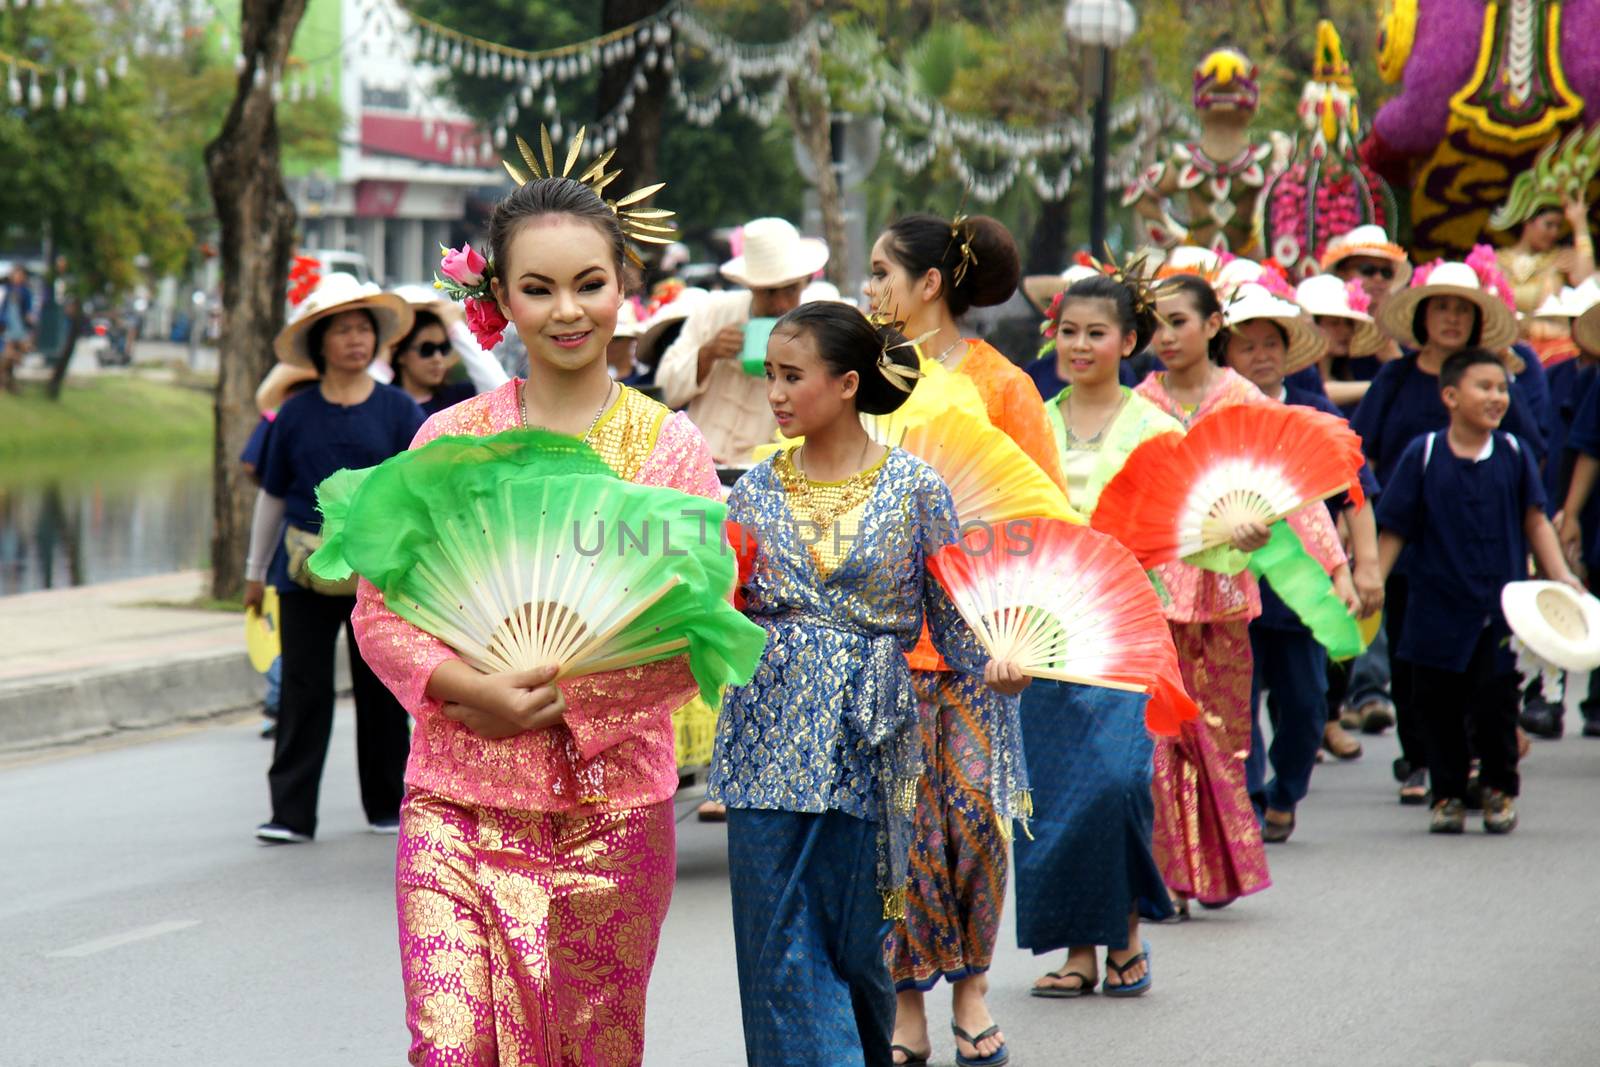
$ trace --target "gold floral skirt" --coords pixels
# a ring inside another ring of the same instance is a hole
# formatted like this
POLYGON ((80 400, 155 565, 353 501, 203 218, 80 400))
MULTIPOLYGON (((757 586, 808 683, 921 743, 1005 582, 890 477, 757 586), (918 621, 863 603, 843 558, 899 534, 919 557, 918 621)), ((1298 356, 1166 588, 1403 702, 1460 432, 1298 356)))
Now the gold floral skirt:
POLYGON ((675 824, 670 800, 638 809, 586 816, 504 810, 456 802, 436 794, 410 790, 402 807, 396 874, 402 968, 412 1042, 408 1062, 419 1067, 551 1067, 637 1064, 642 1061, 646 988, 675 877, 675 824))

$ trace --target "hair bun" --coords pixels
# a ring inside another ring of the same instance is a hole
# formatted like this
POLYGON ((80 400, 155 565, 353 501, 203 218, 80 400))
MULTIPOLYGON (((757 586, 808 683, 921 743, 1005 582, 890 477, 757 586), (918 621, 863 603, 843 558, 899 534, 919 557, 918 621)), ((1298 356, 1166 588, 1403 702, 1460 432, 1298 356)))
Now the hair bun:
POLYGON ((1014 295, 1021 278, 1021 263, 1019 250, 1012 234, 1001 222, 989 216, 972 216, 960 224, 969 241, 975 261, 968 269, 959 288, 967 292, 971 304, 975 306, 994 306, 1004 303, 1014 295))

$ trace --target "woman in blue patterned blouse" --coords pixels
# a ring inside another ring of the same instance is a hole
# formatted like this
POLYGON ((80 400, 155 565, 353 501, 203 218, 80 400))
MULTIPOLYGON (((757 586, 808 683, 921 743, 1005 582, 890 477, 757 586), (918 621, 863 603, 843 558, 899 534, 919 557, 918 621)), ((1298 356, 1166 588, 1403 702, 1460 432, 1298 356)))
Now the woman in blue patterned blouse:
MULTIPOLYGON (((920 768, 916 700, 904 654, 915 645, 925 612, 936 647, 958 669, 980 672, 995 690, 1014 695, 1028 684, 1015 665, 989 661, 925 566, 926 557, 956 540, 951 494, 934 470, 908 453, 878 445, 862 428, 858 413, 889 414, 903 403, 917 379, 915 350, 896 331, 876 327, 849 305, 813 302, 788 313, 773 330, 765 362, 769 403, 782 432, 805 441, 771 457, 739 480, 729 497, 729 517, 751 533, 760 547, 743 591, 748 615, 768 631, 767 650, 751 685, 729 691, 720 720, 709 794, 729 807, 729 847, 736 949, 747 1056, 752 1065, 889 1065, 896 997, 883 954, 884 935, 903 905, 912 810, 920 768)), ((928 1050, 900 1050, 915 1061, 928 1050)))

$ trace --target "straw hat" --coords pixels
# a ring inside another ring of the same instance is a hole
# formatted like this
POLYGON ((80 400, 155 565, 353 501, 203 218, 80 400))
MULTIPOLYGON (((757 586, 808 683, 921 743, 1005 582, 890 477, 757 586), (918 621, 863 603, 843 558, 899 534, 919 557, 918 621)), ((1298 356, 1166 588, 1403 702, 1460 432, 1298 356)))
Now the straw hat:
POLYGON ((1391 241, 1387 232, 1379 225, 1370 224, 1357 227, 1329 241, 1321 258, 1321 271, 1332 274, 1342 260, 1356 256, 1363 256, 1388 260, 1395 265, 1395 275, 1390 287, 1390 293, 1398 292, 1408 284, 1413 268, 1404 249, 1391 241))
POLYGON ((1589 671, 1600 667, 1600 600, 1589 594, 1581 594, 1561 583, 1549 581, 1520 581, 1507 583, 1501 592, 1501 605, 1510 630, 1539 659, 1567 671, 1589 671))
POLYGON ((1517 319, 1509 307, 1497 296, 1485 289, 1477 272, 1465 262, 1444 262, 1434 267, 1423 279, 1423 284, 1416 284, 1389 298, 1380 313, 1382 327, 1403 345, 1419 349, 1424 343, 1413 334, 1413 317, 1424 301, 1433 296, 1452 295, 1468 300, 1479 309, 1481 327, 1478 344, 1493 351, 1505 349, 1516 340, 1518 333, 1517 319))
POLYGON ((626 298, 619 307, 613 338, 623 340, 639 337, 642 329, 634 301, 626 298))
POLYGON ((1037 275, 1024 278, 1022 288, 1025 296, 1042 315, 1048 313, 1050 304, 1056 295, 1067 290, 1078 281, 1100 274, 1095 268, 1079 264, 1074 264, 1058 275, 1037 275))
POLYGON ((1573 317, 1571 336, 1581 349, 1591 354, 1600 354, 1600 282, 1591 277, 1577 287, 1565 290, 1563 295, 1567 313, 1573 317))
POLYGON ((752 220, 743 227, 743 252, 722 265, 721 273, 735 284, 752 289, 778 288, 808 279, 826 266, 829 256, 827 245, 822 240, 802 237, 793 225, 783 219, 770 217, 752 220))
POLYGON ((300 383, 318 381, 319 375, 312 367, 277 362, 271 369, 258 387, 255 396, 255 401, 258 411, 263 414, 277 410, 286 400, 291 389, 300 383))
POLYGON ((639 325, 636 347, 636 358, 643 364, 654 366, 656 362, 653 353, 665 330, 674 323, 681 322, 694 312, 711 294, 701 287, 686 287, 670 302, 662 306, 650 317, 639 325))
POLYGON ((1198 246, 1178 246, 1169 251, 1157 271, 1158 277, 1166 277, 1176 274, 1194 274, 1209 280, 1215 277, 1222 265, 1220 254, 1210 249, 1198 246))
POLYGON ((1351 319, 1356 325, 1350 343, 1350 357, 1361 357, 1375 354, 1384 347, 1385 337, 1371 316, 1350 306, 1348 283, 1331 274, 1321 274, 1303 280, 1296 290, 1296 300, 1304 312, 1313 317, 1324 316, 1351 319))
POLYGON ((376 351, 381 351, 408 332, 414 317, 413 309, 401 296, 384 293, 374 284, 360 282, 353 276, 339 271, 326 275, 312 292, 296 307, 293 317, 273 341, 274 352, 280 361, 304 367, 314 366, 307 348, 307 334, 310 326, 328 316, 349 310, 369 309, 377 320, 378 330, 376 351))
POLYGON ((1260 285, 1248 283, 1238 287, 1236 294, 1224 309, 1225 324, 1229 327, 1239 326, 1246 322, 1263 320, 1275 323, 1284 331, 1288 344, 1283 375, 1288 376, 1315 363, 1326 352, 1327 344, 1325 337, 1302 313, 1297 305, 1276 296, 1260 285))

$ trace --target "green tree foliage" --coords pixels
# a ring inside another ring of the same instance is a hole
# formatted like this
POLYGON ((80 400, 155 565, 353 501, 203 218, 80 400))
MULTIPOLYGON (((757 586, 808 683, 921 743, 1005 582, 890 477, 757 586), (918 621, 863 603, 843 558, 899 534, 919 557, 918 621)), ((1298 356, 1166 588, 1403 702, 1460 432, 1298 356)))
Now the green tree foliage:
MULTIPOLYGON (((6 181, 0 183, 0 218, 9 221, 14 242, 36 244, 48 231, 59 253, 68 257, 72 282, 81 293, 126 289, 137 281, 143 256, 157 271, 180 266, 191 237, 182 209, 186 198, 185 175, 168 130, 154 107, 150 81, 134 70, 100 90, 90 82, 85 100, 57 110, 48 99, 39 109, 5 103, 0 113, 0 157, 7 161, 6 181)), ((75 5, 13 9, 0 18, 0 49, 53 70, 68 65, 92 70, 105 53, 107 36, 95 14, 75 5)))

